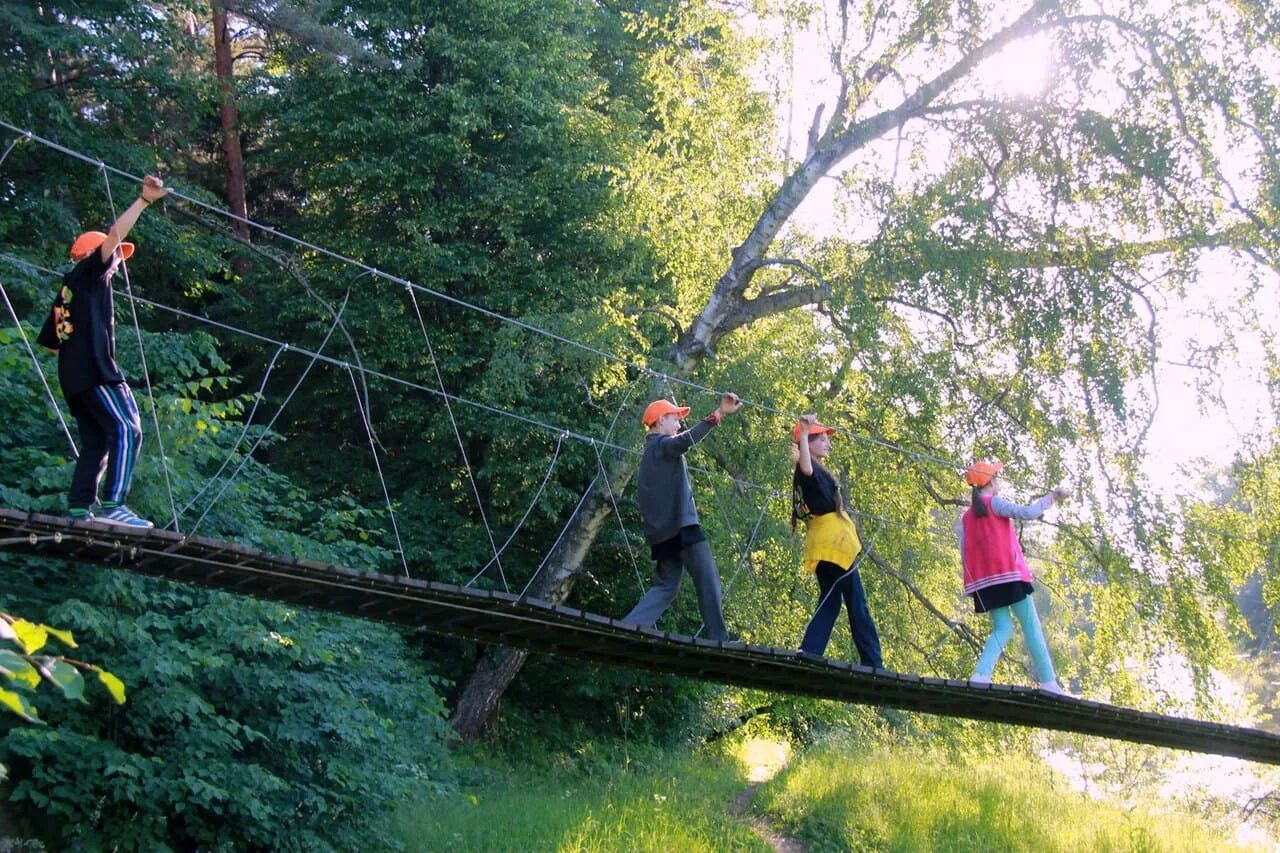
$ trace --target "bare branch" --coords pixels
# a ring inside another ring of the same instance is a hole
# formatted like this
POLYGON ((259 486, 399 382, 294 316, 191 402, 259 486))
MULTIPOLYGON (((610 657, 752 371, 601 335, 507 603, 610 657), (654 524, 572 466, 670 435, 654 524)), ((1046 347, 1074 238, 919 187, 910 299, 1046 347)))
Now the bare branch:
POLYGON ((641 306, 643 307, 628 308, 623 312, 629 316, 636 316, 646 314, 654 314, 659 316, 668 322, 674 329, 676 340, 684 333, 683 327, 679 319, 671 310, 661 306, 641 306))
POLYGON ((901 573, 892 568, 873 548, 866 546, 865 553, 877 568, 900 584, 929 612, 944 624, 958 637, 978 653, 982 650, 983 642, 968 625, 950 619, 910 580, 901 573))
POLYGON ((825 103, 820 103, 815 111, 808 134, 808 146, 806 154, 806 159, 812 156, 817 148, 819 140, 819 132, 822 117, 825 107, 825 103))
POLYGON ((831 291, 830 285, 820 273, 807 264, 797 259, 787 258, 762 258, 757 262, 756 269, 767 266, 784 266, 797 268, 805 272, 820 284, 828 297, 831 291))
POLYGON ((761 265, 760 261, 783 227, 816 185, 841 161, 860 148, 919 115, 941 95, 1010 43, 1026 35, 1038 26, 1042 18, 1057 9, 1057 0, 1038 0, 1011 24, 967 53, 954 64, 907 96, 895 107, 884 110, 846 127, 843 111, 849 77, 842 75, 841 102, 818 146, 787 178, 756 221, 743 243, 732 250, 730 264, 715 285, 704 309, 677 344, 671 359, 680 367, 689 368, 712 350, 716 343, 727 331, 724 321, 737 313, 753 277, 761 265))
POLYGON ((741 301, 735 311, 722 322, 723 333, 725 334, 762 318, 779 314, 792 309, 821 303, 828 294, 820 287, 812 286, 786 289, 753 299, 741 301))
POLYGON ((957 347, 971 349, 985 345, 995 338, 994 334, 980 341, 967 341, 960 338, 961 333, 958 325, 952 317, 944 312, 914 303, 895 297, 877 297, 869 301, 876 302, 896 304, 939 318, 948 324, 952 331, 952 344, 957 347))
POLYGON ((943 497, 935 488, 932 482, 926 477, 920 480, 921 485, 934 501, 940 505, 948 506, 965 507, 969 505, 969 501, 962 498, 951 498, 943 497))
POLYGON ((213 0, 217 5, 268 30, 284 33, 299 43, 306 45, 336 58, 347 58, 385 68, 390 68, 391 64, 387 58, 372 50, 339 28, 325 25, 316 20, 314 16, 300 10, 294 3, 283 0, 272 2, 265 0, 213 0))
POLYGON ((770 266, 779 266, 799 269, 816 281, 818 286, 780 287, 763 291, 754 299, 740 301, 735 311, 725 319, 722 325, 725 334, 732 330, 749 324, 761 318, 778 314, 796 308, 812 305, 819 305, 831 295, 831 285, 819 272, 805 262, 792 258, 763 258, 755 263, 754 269, 770 266))
POLYGON ((775 707, 771 703, 746 710, 722 726, 708 733, 704 739, 704 743, 710 744, 722 739, 740 729, 754 718, 770 714, 775 707))

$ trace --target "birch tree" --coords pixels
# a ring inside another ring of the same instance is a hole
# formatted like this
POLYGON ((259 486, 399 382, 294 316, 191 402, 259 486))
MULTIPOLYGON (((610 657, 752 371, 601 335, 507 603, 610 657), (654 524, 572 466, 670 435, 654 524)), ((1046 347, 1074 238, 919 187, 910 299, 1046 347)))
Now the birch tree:
MULTIPOLYGON (((1276 18, 1259 3, 1222 6, 1191 2, 891 2, 792 4, 783 9, 754 7, 755 14, 815 33, 827 56, 832 86, 813 113, 804 150, 764 192, 753 216, 721 251, 718 271, 681 284, 682 302, 671 307, 677 330, 665 358, 679 376, 697 376, 736 336, 791 313, 841 333, 850 346, 846 362, 865 369, 879 347, 910 351, 948 450, 961 456, 974 450, 975 422, 1006 451, 1038 460, 1051 476, 1071 458, 1093 458, 1103 489, 1090 508, 1098 519, 1142 497, 1138 462, 1157 397, 1153 377, 1162 307, 1188 289, 1206 286, 1199 262, 1211 253, 1230 259, 1245 276, 1263 277, 1277 267, 1275 110, 1276 18), (796 215, 824 181, 835 182, 846 215, 836 235, 805 235, 796 215), (1048 61, 1009 64, 1028 44, 1048 61), (1034 90, 1009 85, 1012 78, 1044 73, 1034 90)), ((529 594, 556 602, 567 597, 612 509, 611 499, 631 478, 633 461, 622 459, 584 498, 529 594)), ((526 655, 504 648, 482 658, 460 696, 452 723, 464 737, 479 734, 526 655)), ((1144 606, 1139 590, 1155 590, 1140 523, 1125 532, 1136 549, 1119 561, 1096 557, 1117 547, 1089 545, 1063 553, 1092 562, 1086 569, 1135 586, 1117 606, 1156 618, 1159 596, 1144 606)), ((1222 305, 1205 325, 1220 337, 1252 322, 1247 306, 1222 305)), ((734 198, 749 197, 761 174, 722 172, 715 176, 734 198)), ((916 467, 917 488, 948 504, 938 472, 916 467)), ((711 91, 697 106, 714 116, 717 100, 711 91)), ((668 206, 672 219, 691 214, 668 206)), ((701 40, 690 50, 712 54, 701 40)))

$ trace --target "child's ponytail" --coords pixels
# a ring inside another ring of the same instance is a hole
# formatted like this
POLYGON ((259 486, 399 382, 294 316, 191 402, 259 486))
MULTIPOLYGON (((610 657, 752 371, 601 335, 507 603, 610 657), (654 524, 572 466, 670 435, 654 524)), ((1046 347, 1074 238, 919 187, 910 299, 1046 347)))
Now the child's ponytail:
POLYGON ((981 487, 972 486, 971 503, 971 507, 975 517, 981 518, 986 517, 989 513, 986 502, 982 500, 981 487))

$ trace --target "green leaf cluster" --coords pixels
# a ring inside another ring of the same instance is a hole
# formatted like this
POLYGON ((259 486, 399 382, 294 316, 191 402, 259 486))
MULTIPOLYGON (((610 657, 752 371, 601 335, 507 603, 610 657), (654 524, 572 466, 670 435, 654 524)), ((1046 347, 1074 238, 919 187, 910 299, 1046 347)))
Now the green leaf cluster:
POLYGON ((76 648, 77 644, 70 632, 35 623, 0 612, 0 636, 11 648, 0 648, 0 674, 9 686, 0 688, 0 704, 28 722, 41 722, 34 707, 24 694, 35 690, 45 680, 60 690, 64 698, 83 702, 85 686, 82 670, 93 674, 119 705, 125 703, 125 687, 119 678, 95 665, 66 658, 61 655, 40 654, 52 637, 68 648, 76 648))

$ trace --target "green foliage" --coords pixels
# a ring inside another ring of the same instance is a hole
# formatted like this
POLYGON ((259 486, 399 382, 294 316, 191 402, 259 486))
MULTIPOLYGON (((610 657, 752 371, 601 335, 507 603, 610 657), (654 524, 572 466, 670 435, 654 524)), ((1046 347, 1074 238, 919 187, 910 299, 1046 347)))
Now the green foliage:
POLYGON ((67 622, 90 627, 104 638, 104 653, 132 686, 132 710, 127 715, 59 714, 53 731, 13 730, 2 741, 14 784, 9 800, 44 817, 42 835, 60 846, 98 834, 128 840, 134 850, 159 845, 262 846, 286 849, 347 848, 378 828, 386 813, 368 808, 370 802, 393 803, 439 784, 443 765, 441 707, 432 677, 397 654, 398 636, 386 629, 259 604, 98 571, 77 597, 43 603, 67 622), (93 815, 83 812, 86 800, 101 804, 93 815))
MULTIPOLYGON (((772 200, 793 189, 794 146, 779 151, 777 112, 794 106, 758 92, 759 69, 780 85, 790 71, 766 27, 749 39, 721 5, 650 0, 619 5, 553 0, 373 0, 348 4, 282 4, 304 21, 234 19, 240 49, 230 92, 238 104, 252 218, 432 290, 416 291, 265 231, 243 247, 202 209, 171 199, 139 221, 131 290, 290 347, 139 306, 152 389, 145 388, 128 302, 118 296, 118 352, 142 404, 147 439, 132 504, 147 517, 276 552, 451 581, 469 580, 511 539, 478 584, 517 589, 532 577, 595 475, 640 442, 636 411, 652 396, 673 394, 703 412, 713 398, 460 304, 459 300, 671 373, 671 352, 772 200), (414 388, 305 358, 324 343, 325 356, 410 380, 414 388), (562 429, 606 439, 624 449, 566 440, 562 429)), ((767 249, 809 267, 769 263, 754 271, 741 308, 759 314, 719 339, 691 378, 761 403, 722 425, 690 458, 704 524, 724 574, 729 625, 750 641, 794 648, 817 598, 788 531, 790 417, 809 410, 842 427, 833 459, 869 543, 890 569, 862 569, 891 668, 948 676, 967 673, 976 653, 947 622, 985 629, 961 600, 951 523, 961 484, 947 459, 1000 454, 1020 496, 1073 472, 1087 503, 1054 532, 1028 525, 1023 536, 1048 600, 1049 644, 1089 695, 1154 706, 1166 700, 1131 660, 1184 654, 1204 696, 1242 618, 1229 601, 1250 570, 1265 561, 1264 596, 1280 601, 1272 554, 1273 459, 1242 459, 1238 508, 1148 500, 1141 470, 1160 307, 1201 283, 1198 248, 1223 245, 1275 264, 1276 158, 1249 158, 1256 194, 1225 185, 1215 147, 1267 151, 1277 96, 1264 59, 1275 44, 1275 22, 1257 8, 1176 1, 1153 11, 1135 2, 1117 23, 1054 24, 1057 84, 1034 99, 1013 98, 975 77, 835 163, 839 215, 815 234, 792 221, 767 249), (800 310, 765 312, 770 299, 816 284, 824 279, 800 310), (1248 47, 1222 64, 1221 43, 1248 47)), ((96 721, 72 707, 58 729, 12 728, 3 744, 23 761, 11 786, 71 844, 137 810, 137 844, 281 846, 281 826, 300 833, 286 844, 344 846, 366 819, 351 803, 396 799, 420 779, 439 785, 439 677, 465 678, 471 647, 432 640, 407 653, 395 632, 93 572, 88 583, 40 563, 15 562, 5 592, 26 613, 114 638, 110 665, 130 682, 130 713, 96 721), (51 583, 18 583, 21 565, 51 583)), ((52 2, 0 5, 0 117, 136 174, 157 169, 187 194, 222 208, 225 180, 205 3, 52 2)), ((496 731, 505 748, 535 730, 538 743, 565 749, 612 731, 659 743, 704 735, 770 702, 775 727, 804 740, 845 724, 971 741, 970 726, 542 660, 512 692, 496 731)), ((849 44, 828 46, 848 85, 811 145, 899 101, 983 39, 1007 8, 989 1, 955 8, 906 0, 881 7, 752 4, 751 11, 781 16, 782 37, 847 15, 849 44)), ((21 141, 0 169, 0 250, 56 267, 77 230, 104 226, 136 187, 44 146, 21 141)), ((55 371, 5 326, 0 342, 0 504, 60 513, 71 455, 33 367, 55 371)), ((631 491, 622 490, 574 592, 576 605, 616 617, 629 609, 650 575, 631 491)), ((46 275, 19 268, 3 281, 31 335, 53 285, 46 275)), ((1207 354, 1224 364, 1239 317, 1222 307, 1205 321, 1207 354)), ((700 623, 688 589, 662 626, 694 633, 700 623)), ((837 629, 830 654, 851 658, 848 635, 837 629)), ((1005 676, 1023 678, 1011 654, 1005 676)))
MULTIPOLYGON (((0 115, 7 121, 141 176, 168 162, 167 152, 191 149, 199 116, 215 103, 216 91, 204 79, 203 45, 186 33, 191 4, 173 1, 149 6, 105 0, 82 3, 8 4, 0 13, 0 37, 11 47, 0 64, 0 115)), ((5 211, 0 217, 0 245, 48 259, 64 259, 73 235, 91 226, 104 230, 114 214, 136 195, 137 187, 115 178, 108 198, 103 170, 22 142, 3 164, 5 211)), ((158 216, 143 217, 132 237, 146 256, 166 255, 171 244, 166 223, 158 216)))
POLYGON ((1034 851, 1106 850, 1113 851, 1244 849, 1223 840, 1223 829, 1187 814, 1169 810, 1154 799, 1144 807, 1128 811, 1071 790, 1044 765, 1014 756, 956 758, 930 750, 892 753, 851 751, 847 745, 814 749, 761 788, 755 803, 776 824, 812 849, 825 851, 946 849, 958 851, 1000 849, 1034 851))
MULTIPOLYGON (((686 3, 680 11, 643 7, 625 19, 628 30, 646 49, 637 65, 646 91, 642 144, 616 179, 627 204, 616 213, 619 228, 644 235, 658 255, 670 284, 655 299, 683 325, 702 308, 710 288, 723 270, 727 247, 740 240, 774 189, 772 178, 779 166, 773 153, 775 141, 775 105, 756 90, 744 70, 754 62, 768 62, 761 41, 742 37, 733 25, 732 12, 704 2, 686 3)), ((653 338, 671 343, 671 326, 651 320, 653 338)), ((636 296, 631 297, 633 306, 653 307, 636 296)))
POLYGON ((708 751, 664 753, 641 749, 623 754, 613 753, 601 764, 593 764, 588 745, 581 755, 565 754, 555 766, 535 768, 479 763, 460 792, 423 803, 418 809, 406 809, 398 818, 398 834, 408 843, 428 838, 450 849, 500 851, 546 850, 585 851, 766 851, 770 847, 727 813, 728 804, 746 785, 739 768, 729 756, 708 751))
POLYGON ((619 668, 585 666, 581 664, 568 667, 553 658, 538 657, 528 662, 526 674, 508 690, 513 707, 501 718, 493 733, 494 746, 527 763, 534 763, 539 752, 554 754, 576 750, 587 744, 621 738, 629 742, 668 746, 698 738, 720 716, 713 711, 728 702, 726 687, 666 676, 656 676, 619 668))
MULTIPOLYGON (((270 62, 244 66, 241 106, 249 148, 250 209, 271 225, 432 289, 608 350, 647 351, 625 308, 652 289, 653 265, 640 237, 612 227, 620 203, 610 183, 635 143, 628 130, 640 121, 633 99, 644 96, 630 62, 639 49, 620 23, 620 11, 558 0, 533 7, 518 2, 373 3, 334 12, 326 24, 355 36, 387 61, 354 70, 309 45, 269 32, 270 62)), ((287 270, 255 254, 241 286, 208 296, 211 313, 280 339, 314 342, 334 320, 316 297, 336 305, 350 296, 329 353, 413 381, 426 391, 371 380, 367 402, 409 561, 419 573, 443 580, 468 580, 493 554, 484 518, 501 544, 531 510, 503 562, 511 583, 526 581, 563 518, 595 471, 595 456, 580 446, 563 455, 537 507, 528 506, 557 443, 557 427, 603 435, 634 379, 616 366, 449 303, 305 252, 287 270), (434 390, 447 392, 548 425, 531 428, 455 402, 448 411, 434 390)), ((346 372, 321 365, 290 406, 278 428, 287 437, 327 435, 327 441, 289 441, 269 448, 266 458, 325 496, 349 495, 368 507, 383 502, 380 478, 368 456, 369 441, 346 372), (335 453, 351 457, 350 465, 334 466, 335 453)), ((224 350, 233 365, 263 366, 259 344, 234 341, 224 350)), ((297 358, 283 361, 266 396, 274 403, 304 366, 297 358)), ((255 234, 264 251, 286 256, 293 247, 255 234)))
MULTIPOLYGON (((39 560, 9 560, 4 566, 4 605, 100 640, 100 657, 130 688, 130 708, 124 713, 52 705, 38 696, 23 699, 50 727, 0 727, 0 755, 10 771, 6 799, 23 813, 27 831, 53 845, 96 848, 105 837, 134 849, 253 846, 280 849, 348 849, 375 834, 388 813, 368 808, 369 802, 394 803, 448 783, 441 682, 410 656, 399 633, 383 627, 96 569, 62 567, 39 560)), ((248 445, 239 440, 248 401, 225 393, 232 382, 210 339, 200 335, 144 335, 175 501, 188 531, 204 511, 200 531, 230 537, 247 545, 357 566, 384 566, 387 552, 362 542, 362 521, 370 517, 350 501, 313 502, 299 486, 244 455, 248 445), (237 475, 215 505, 210 477, 237 475)), ((6 417, 44 458, 57 459, 63 453, 36 375, 14 335, 0 343, 0 360, 13 367, 0 373, 14 393, 5 397, 6 417)), ((57 511, 69 474, 67 461, 50 467, 61 479, 26 471, 6 449, 4 467, 14 505, 57 511)), ((153 454, 138 467, 134 505, 163 519, 169 507, 160 460, 153 454)), ((76 693, 75 679, 57 663, 47 666, 47 678, 76 693)), ((274 438, 259 427, 250 427, 245 435, 274 438)), ((147 414, 150 400, 138 393, 147 414)))
POLYGON ((45 680, 60 690, 65 699, 84 702, 85 683, 81 671, 92 673, 119 705, 125 702, 125 685, 113 674, 92 664, 67 658, 62 655, 38 654, 52 637, 68 648, 77 648, 72 633, 42 624, 36 624, 6 613, 0 613, 0 638, 16 650, 0 649, 0 674, 12 689, 0 688, 0 704, 28 722, 41 722, 34 708, 23 693, 33 691, 45 680))

